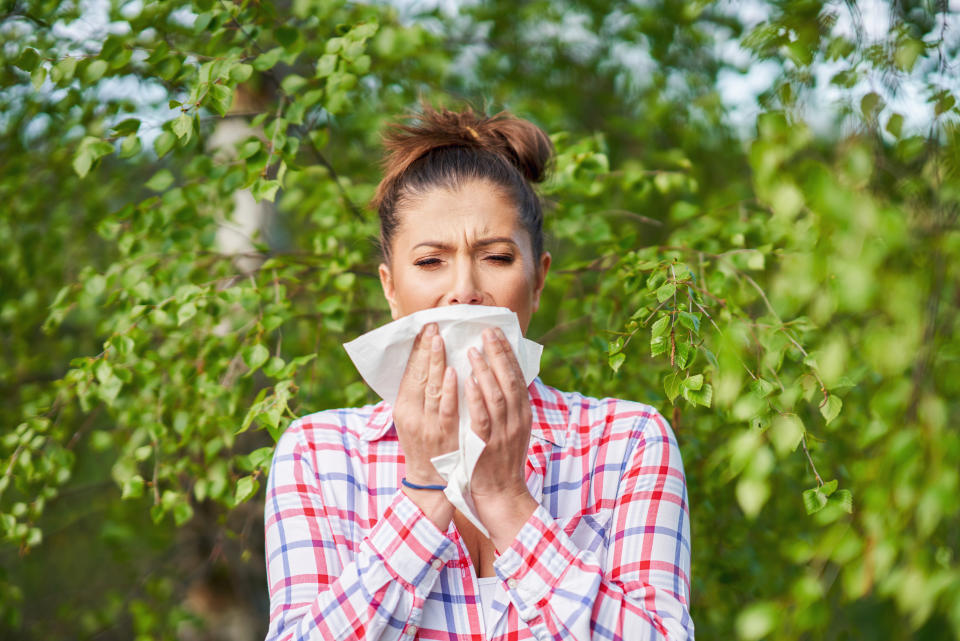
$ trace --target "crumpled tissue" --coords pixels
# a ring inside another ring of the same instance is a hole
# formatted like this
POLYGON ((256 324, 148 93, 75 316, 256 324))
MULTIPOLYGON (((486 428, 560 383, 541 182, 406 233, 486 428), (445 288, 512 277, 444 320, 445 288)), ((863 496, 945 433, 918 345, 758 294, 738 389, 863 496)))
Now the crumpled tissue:
POLYGON ((465 383, 472 370, 467 351, 473 346, 482 352, 482 330, 488 327, 501 328, 516 355, 527 386, 538 375, 543 346, 523 337, 516 314, 508 308, 479 305, 450 305, 421 310, 384 325, 343 345, 363 378, 377 394, 390 404, 394 404, 415 338, 425 324, 436 323, 444 344, 447 365, 454 368, 457 375, 459 423, 459 450, 431 458, 431 462, 447 484, 445 495, 485 536, 490 536, 476 514, 470 491, 470 479, 486 443, 472 430, 465 394, 465 383))

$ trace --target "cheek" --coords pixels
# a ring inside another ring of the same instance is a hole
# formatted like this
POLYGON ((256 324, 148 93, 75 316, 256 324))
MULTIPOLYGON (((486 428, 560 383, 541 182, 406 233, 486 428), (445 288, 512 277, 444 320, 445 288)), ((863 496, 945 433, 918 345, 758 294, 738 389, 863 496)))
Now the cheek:
POLYGON ((497 285, 500 295, 505 301, 509 301, 511 307, 526 307, 531 304, 533 288, 530 281, 525 273, 521 272, 512 275, 510 278, 501 278, 497 280, 497 285))
POLYGON ((406 308, 406 314, 430 305, 430 301, 437 297, 443 290, 441 279, 427 272, 407 272, 397 281, 396 296, 399 306, 406 308))

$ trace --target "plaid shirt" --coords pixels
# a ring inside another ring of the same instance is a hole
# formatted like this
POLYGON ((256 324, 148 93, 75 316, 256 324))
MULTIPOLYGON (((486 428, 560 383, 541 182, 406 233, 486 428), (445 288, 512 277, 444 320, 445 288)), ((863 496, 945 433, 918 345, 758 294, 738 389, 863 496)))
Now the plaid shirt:
POLYGON ((405 465, 387 403, 319 412, 296 420, 278 442, 270 473, 265 506, 266 553, 271 608, 268 640, 419 639, 469 641, 547 639, 692 639, 694 627, 689 615, 690 547, 687 495, 680 453, 668 422, 651 406, 615 399, 594 399, 548 387, 537 378, 529 387, 533 418, 526 470, 527 485, 539 504, 512 544, 493 564, 497 575, 493 630, 484 630, 477 580, 466 548, 453 523, 442 533, 399 488, 405 465))

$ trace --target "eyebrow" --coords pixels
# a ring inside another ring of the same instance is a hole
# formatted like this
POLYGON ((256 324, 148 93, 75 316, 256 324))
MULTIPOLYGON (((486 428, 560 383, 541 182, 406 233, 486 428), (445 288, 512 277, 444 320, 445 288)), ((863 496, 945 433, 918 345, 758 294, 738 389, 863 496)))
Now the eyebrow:
MULTIPOLYGON (((498 243, 507 243, 516 246, 516 242, 511 237, 491 237, 478 240, 472 245, 476 247, 483 247, 498 243)), ((452 245, 439 241, 424 241, 411 248, 416 249, 424 246, 447 250, 452 248, 452 245)))

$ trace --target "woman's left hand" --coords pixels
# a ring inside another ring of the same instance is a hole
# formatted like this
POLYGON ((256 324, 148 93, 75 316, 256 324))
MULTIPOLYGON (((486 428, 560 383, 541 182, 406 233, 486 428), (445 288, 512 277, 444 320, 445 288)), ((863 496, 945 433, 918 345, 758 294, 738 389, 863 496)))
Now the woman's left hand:
POLYGON ((527 387, 518 361, 501 330, 486 329, 483 334, 484 354, 471 347, 469 354, 474 374, 466 381, 466 396, 473 429, 487 443, 476 465, 471 482, 471 493, 478 516, 487 528, 497 549, 505 549, 535 509, 536 502, 526 486, 525 467, 531 431, 532 415, 527 387))

